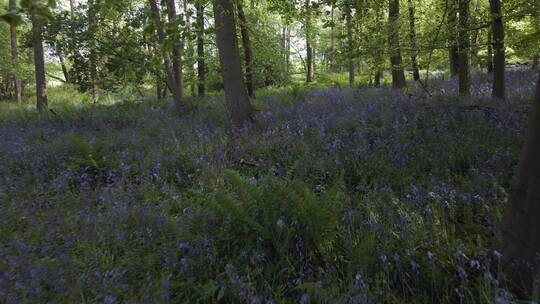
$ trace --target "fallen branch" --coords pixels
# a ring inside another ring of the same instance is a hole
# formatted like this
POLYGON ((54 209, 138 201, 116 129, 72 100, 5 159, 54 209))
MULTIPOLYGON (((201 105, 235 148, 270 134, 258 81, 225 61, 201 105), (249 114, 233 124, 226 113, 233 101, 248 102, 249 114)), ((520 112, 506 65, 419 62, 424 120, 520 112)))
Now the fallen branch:
POLYGON ((67 81, 61 78, 56 76, 49 73, 46 73, 46 77, 47 76, 56 80, 60 81, 64 83, 67 83, 67 81))

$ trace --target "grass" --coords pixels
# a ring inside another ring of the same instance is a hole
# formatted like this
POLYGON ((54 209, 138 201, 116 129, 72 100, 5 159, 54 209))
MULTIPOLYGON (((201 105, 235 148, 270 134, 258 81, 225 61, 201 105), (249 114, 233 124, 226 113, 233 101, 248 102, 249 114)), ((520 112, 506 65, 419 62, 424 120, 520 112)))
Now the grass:
POLYGON ((493 270, 500 256, 492 248, 521 144, 535 80, 532 72, 509 73, 509 100, 491 101, 486 80, 475 78, 474 96, 467 99, 456 98, 454 81, 437 81, 430 88, 433 98, 424 95, 423 90, 409 91, 410 96, 385 88, 307 88, 300 86, 258 92, 256 124, 239 131, 231 131, 221 97, 210 96, 189 112, 177 114, 170 102, 128 102, 97 106, 67 87, 51 88, 50 102, 57 115, 38 117, 26 108, 3 104, 1 110, 0 135, 0 297, 10 303, 120 303, 124 302, 207 303, 489 303, 509 297, 502 280, 493 270))

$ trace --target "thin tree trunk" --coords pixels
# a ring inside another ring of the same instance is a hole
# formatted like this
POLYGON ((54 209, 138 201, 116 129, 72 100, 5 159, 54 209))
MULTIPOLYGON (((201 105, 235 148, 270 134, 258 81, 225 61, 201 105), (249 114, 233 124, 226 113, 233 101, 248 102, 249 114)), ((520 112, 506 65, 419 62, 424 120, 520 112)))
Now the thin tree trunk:
POLYGON ((195 72, 193 67, 195 50, 194 49, 193 41, 192 37, 191 20, 191 12, 189 8, 189 4, 188 0, 183 1, 184 6, 185 26, 185 40, 186 48, 185 52, 186 60, 186 68, 188 76, 188 80, 189 79, 194 81, 190 81, 189 86, 191 89, 192 96, 195 96, 197 93, 197 86, 194 79, 195 77, 195 72))
POLYGON ((409 36, 411 47, 411 58, 413 73, 413 77, 415 81, 419 81, 420 77, 418 65, 417 60, 417 53, 416 36, 415 17, 415 13, 414 6, 412 0, 408 0, 409 22, 409 36))
POLYGON ((345 2, 345 12, 347 32, 347 38, 348 46, 347 51, 348 63, 349 85, 351 88, 354 86, 355 78, 355 71, 353 53, 353 32, 351 7, 351 3, 347 0, 345 2))
POLYGON ((48 112, 48 105, 46 85, 44 52, 42 32, 43 28, 43 22, 39 16, 32 16, 31 20, 32 22, 33 45, 34 51, 35 79, 36 79, 36 107, 38 112, 42 114, 48 112))
POLYGON ((381 83, 382 72, 378 67, 376 71, 375 70, 374 82, 374 86, 376 87, 380 87, 381 83))
MULTIPOLYGON (((330 49, 328 61, 329 63, 329 69, 332 73, 333 69, 334 58, 335 44, 335 37, 334 30, 335 26, 334 22, 334 12, 335 10, 333 2, 331 5, 331 17, 330 38, 330 49)), ((349 6, 349 11, 350 9, 350 4, 346 4, 349 6)), ((349 13, 350 15, 350 10, 349 13)))
POLYGON ((291 38, 290 29, 290 25, 287 26, 286 46, 286 68, 287 76, 289 76, 290 70, 290 63, 291 45, 291 38))
POLYGON ((457 0, 446 0, 449 1, 448 10, 448 28, 449 58, 450 73, 451 77, 457 76, 459 72, 459 57, 458 38, 456 34, 458 32, 457 23, 457 0))
POLYGON ((378 40, 379 47, 376 51, 374 55, 375 66, 374 85, 376 87, 380 87, 381 83, 381 79, 383 76, 383 71, 381 67, 383 64, 383 57, 382 53, 384 49, 384 40, 379 35, 384 32, 383 15, 383 10, 382 3, 379 3, 376 7, 377 24, 378 40))
MULTIPOLYGON (((470 59, 469 70, 473 69, 478 66, 478 39, 480 28, 474 28, 468 32, 472 33, 470 39, 470 59)), ((478 1, 476 1, 474 10, 472 14, 469 13, 469 24, 479 24, 479 17, 481 13, 480 10, 480 6, 478 1)), ((472 3, 472 0, 469 0, 469 3, 472 3)))
POLYGON ((470 83, 469 60, 469 31, 468 26, 469 8, 470 0, 459 0, 459 95, 464 96, 470 96, 470 83))
POLYGON ((306 82, 310 83, 314 81, 314 73, 313 52, 311 32, 311 5, 310 0, 305 0, 305 24, 306 46, 306 82))
POLYGON ((63 56, 60 50, 56 46, 56 52, 60 62, 61 67, 64 77, 66 83, 70 83, 69 71, 68 70, 63 56))
POLYGON ((252 121, 253 111, 244 82, 237 38, 236 33, 236 26, 234 16, 234 9, 232 0, 216 0, 214 6, 214 14, 216 30, 216 39, 220 57, 221 69, 227 106, 232 122, 235 127, 242 127, 247 122, 252 121))
MULTIPOLYGON (((172 54, 172 66, 175 83, 177 93, 181 96, 183 95, 183 85, 182 62, 182 45, 179 39, 173 39, 172 54)), ((175 0, 166 0, 167 10, 167 14, 169 23, 176 24, 178 17, 176 10, 175 0)), ((180 31, 180 28, 174 29, 180 31)))
POLYGON ((72 0, 69 0, 70 8, 70 16, 72 20, 74 17, 75 4, 74 2, 76 1, 72 0))
POLYGON ((502 231, 498 246, 502 254, 502 264, 510 282, 517 291, 527 296, 531 295, 533 291, 533 283, 539 272, 537 256, 540 251, 540 239, 538 235, 540 228, 540 182, 539 174, 540 170, 540 123, 540 70, 539 72, 536 89, 536 94, 533 106, 533 112, 530 120, 525 142, 506 206, 503 216, 502 231))
POLYGON ((390 59, 392 67, 392 84, 393 88, 403 88, 406 86, 406 82, 403 67, 401 53, 400 49, 399 32, 399 0, 390 0, 389 15, 389 39, 390 53, 391 55, 390 59))
POLYGON ((156 0, 149 0, 150 7, 151 9, 153 22, 156 29, 159 45, 161 49, 164 61, 164 65, 167 76, 167 84, 173 94, 173 98, 176 106, 180 108, 182 101, 182 92, 177 90, 177 85, 173 69, 169 55, 165 48, 165 35, 162 24, 160 14, 160 10, 156 0))
POLYGON ((244 54, 245 65, 246 77, 246 85, 248 94, 250 98, 255 98, 254 89, 254 82, 253 59, 252 50, 249 31, 248 29, 247 22, 243 9, 242 0, 237 0, 236 4, 241 32, 244 54))
POLYGON ((205 96, 205 85, 206 71, 204 55, 205 55, 204 44, 204 5, 201 3, 197 3, 197 38, 197 62, 198 84, 198 96, 205 96))
MULTIPOLYGON (((18 53, 17 34, 17 30, 15 24, 10 24, 10 32, 11 38, 10 36, 11 48, 11 58, 14 66, 17 71, 13 74, 13 78, 15 95, 17 103, 22 103, 22 86, 17 77, 18 67, 18 53)), ((9 10, 14 11, 17 9, 15 0, 9 0, 9 10)))
MULTIPOLYGON (((535 24, 535 31, 536 37, 540 37, 540 26, 538 26, 540 23, 540 1, 536 0, 533 7, 534 15, 532 19, 533 24, 535 24)), ((537 69, 540 61, 540 50, 537 50, 535 56, 534 54, 532 65, 532 69, 535 70, 537 69)))
POLYGON ((505 88, 505 58, 504 35, 504 31, 501 10, 501 5, 500 0, 490 0, 490 9, 492 17, 493 45, 494 52, 493 67, 494 68, 492 97, 499 99, 503 99, 506 97, 505 88))
MULTIPOLYGON (((96 44, 95 39, 90 39, 90 49, 89 56, 90 70, 90 74, 92 89, 91 87, 92 93, 93 101, 97 103, 99 99, 99 95, 97 83, 97 63, 96 44)), ((88 4, 89 4, 88 20, 88 27, 91 34, 95 35, 97 31, 96 28, 97 26, 95 18, 96 16, 95 6, 96 6, 95 0, 90 0, 88 4)))
POLYGON ((487 72, 488 74, 492 74, 493 72, 493 57, 492 32, 490 28, 487 33, 488 33, 487 40, 487 58, 488 56, 487 63, 487 72))

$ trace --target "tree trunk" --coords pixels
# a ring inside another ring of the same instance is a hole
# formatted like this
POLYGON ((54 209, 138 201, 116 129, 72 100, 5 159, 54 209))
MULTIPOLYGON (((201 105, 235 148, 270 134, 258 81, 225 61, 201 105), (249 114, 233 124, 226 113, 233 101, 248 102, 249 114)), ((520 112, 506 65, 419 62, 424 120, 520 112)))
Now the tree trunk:
MULTIPOLYGON (((334 12, 335 8, 333 2, 331 5, 331 14, 330 35, 330 50, 328 58, 329 72, 333 72, 335 45, 335 36, 334 31, 335 27, 334 12)), ((350 4, 346 4, 349 8, 349 15, 350 13, 350 4)), ((350 0, 346 0, 347 2, 350 0)))
POLYGON ((350 88, 354 87, 355 77, 354 57, 353 54, 354 49, 353 48, 353 28, 352 21, 351 4, 349 0, 345 0, 345 9, 346 21, 347 33, 348 47, 347 51, 348 63, 349 85, 350 88))
POLYGON ((250 98, 255 98, 254 89, 254 81, 253 62, 253 58, 250 37, 246 18, 243 9, 242 0, 238 0, 236 3, 241 32, 244 54, 245 65, 246 77, 246 85, 248 94, 250 98))
POLYGON ((501 5, 500 0, 490 0, 490 9, 492 17, 493 45, 494 52, 493 67, 494 68, 492 98, 503 99, 506 97, 505 88, 505 58, 504 35, 504 31, 501 10, 501 5))
POLYGON ((204 48, 204 33, 205 29, 204 26, 204 5, 201 3, 197 3, 197 38, 197 62, 198 84, 198 96, 205 96, 205 86, 206 70, 204 57, 205 53, 204 48))
MULTIPOLYGON (((532 19, 533 24, 535 24, 535 33, 536 37, 540 37, 540 26, 538 26, 540 23, 540 1, 536 0, 538 1, 534 1, 533 12, 534 10, 534 16, 532 19)), ((532 69, 535 70, 538 68, 540 60, 540 50, 537 49, 536 53, 533 58, 532 69)))
POLYGON ((290 63, 291 45, 291 38, 290 29, 290 25, 287 26, 286 46, 286 68, 287 76, 289 76, 290 70, 290 63))
POLYGON ((374 86, 376 87, 380 87, 381 83, 381 79, 382 73, 380 69, 378 67, 376 71, 375 70, 374 82, 374 86))
POLYGON ((36 106, 38 112, 42 114, 48 112, 48 104, 46 86, 44 53, 42 32, 43 28, 43 22, 39 16, 32 16, 31 20, 32 22, 32 27, 34 55, 35 74, 36 84, 36 96, 37 102, 36 106))
MULTIPOLYGON (((89 54, 90 72, 92 96, 94 102, 98 102, 99 96, 97 82, 97 59, 96 48, 97 48, 95 39, 90 39, 90 50, 89 54)), ((97 24, 95 19, 96 15, 95 7, 96 5, 95 0, 89 0, 88 24, 89 32, 93 35, 95 35, 97 31, 97 24)))
MULTIPOLYGON (((182 45, 179 38, 180 34, 173 39, 172 52, 172 66, 175 83, 176 90, 182 97, 183 89, 183 85, 182 62, 182 45)), ((166 0, 168 20, 170 24, 176 24, 178 18, 176 10, 175 0, 166 0)), ((180 31, 180 28, 175 28, 176 31, 180 31)))
POLYGON ((539 271, 537 257, 540 252, 540 239, 538 235, 540 228, 540 182, 539 174, 540 170, 540 123, 540 71, 539 71, 533 108, 533 112, 529 122, 528 131, 509 197, 503 217, 501 238, 498 245, 502 255, 502 265, 509 280, 515 289, 525 295, 531 295, 533 290, 533 282, 539 271), (530 262, 533 267, 525 265, 530 262))
POLYGON ((492 74, 493 72, 493 56, 492 33, 491 29, 488 30, 487 43, 487 58, 488 56, 487 63, 487 72, 488 74, 492 74))
POLYGON ((311 5, 310 0, 305 0, 305 23, 306 45, 306 82, 310 83, 314 81, 314 74, 313 51, 312 45, 311 28, 311 5))
POLYGON ((456 77, 459 72, 459 53, 457 31, 457 9, 456 0, 449 0, 448 15, 448 32, 449 54, 449 59, 450 73, 451 77, 456 77))
MULTIPOLYGON (((17 103, 22 103, 22 86, 17 77, 18 65, 18 53, 17 34, 17 30, 15 24, 10 24, 10 32, 11 38, 10 36, 11 48, 11 58, 14 66, 17 71, 13 74, 14 90, 15 95, 17 103)), ((9 0, 9 10, 14 11, 17 9, 15 0, 9 0)))
POLYGON ((70 8, 70 16, 72 20, 74 18, 74 14, 75 6, 74 0, 69 0, 70 8))
POLYGON ((417 60, 417 50, 416 39, 415 16, 415 12, 412 0, 408 0, 409 22, 409 36, 411 48, 411 58, 413 73, 413 77, 415 81, 419 81, 420 77, 418 65, 417 60))
POLYGON ((184 7, 185 25, 185 40, 186 48, 185 52, 187 76, 189 80, 189 86, 191 89, 192 96, 195 96, 197 93, 197 86, 195 80, 195 72, 193 67, 194 61, 194 56, 195 52, 194 47, 192 36, 191 21, 191 11, 189 8, 189 0, 184 0, 183 3, 184 7))
POLYGON ((173 98, 176 106, 180 108, 182 101, 182 92, 177 90, 177 85, 173 69, 169 55, 165 48, 165 35, 162 24, 160 14, 160 10, 157 3, 157 0, 149 0, 149 2, 152 14, 152 19, 157 32, 158 42, 161 49, 164 61, 164 65, 167 77, 167 84, 173 94, 173 98))
POLYGON ((403 88, 406 86, 406 82, 403 67, 401 53, 400 49, 399 32, 399 0, 390 0, 389 15, 389 40, 390 52, 391 56, 390 59, 392 67, 392 84, 393 88, 403 88))
POLYGON ((56 46, 56 52, 60 62, 61 67, 64 77, 66 83, 70 83, 69 71, 68 70, 63 56, 61 50, 58 49, 58 46, 56 46))
POLYGON ((468 25, 469 8, 470 0, 459 0, 459 51, 458 55, 459 61, 459 96, 470 96, 470 83, 469 60, 469 32, 468 25))
POLYGON ((227 106, 232 122, 235 127, 242 127, 248 122, 252 120, 253 110, 245 87, 236 32, 236 26, 234 16, 234 10, 232 0, 216 0, 214 4, 214 16, 215 20, 217 45, 219 52, 221 67, 221 72, 223 80, 225 95, 227 106))

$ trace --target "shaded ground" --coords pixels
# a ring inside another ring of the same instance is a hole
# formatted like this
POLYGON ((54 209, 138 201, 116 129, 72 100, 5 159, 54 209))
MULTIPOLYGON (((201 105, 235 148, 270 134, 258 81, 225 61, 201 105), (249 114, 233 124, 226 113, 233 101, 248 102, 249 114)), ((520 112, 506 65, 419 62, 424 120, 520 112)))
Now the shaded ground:
POLYGON ((475 79, 474 98, 457 99, 455 82, 441 82, 430 88, 432 99, 420 89, 403 94, 386 89, 341 89, 295 90, 261 96, 255 126, 234 133, 229 131, 219 99, 204 102, 208 105, 178 116, 166 102, 85 107, 38 119, 25 114, 0 121, 0 297, 11 303, 61 302, 113 303, 120 302, 199 302, 301 303, 457 302, 492 303, 495 296, 505 296, 499 281, 487 266, 499 256, 490 249, 507 195, 511 175, 517 159, 535 81, 533 73, 515 72, 508 74, 509 100, 496 102, 488 99, 490 86, 485 79, 475 79))

